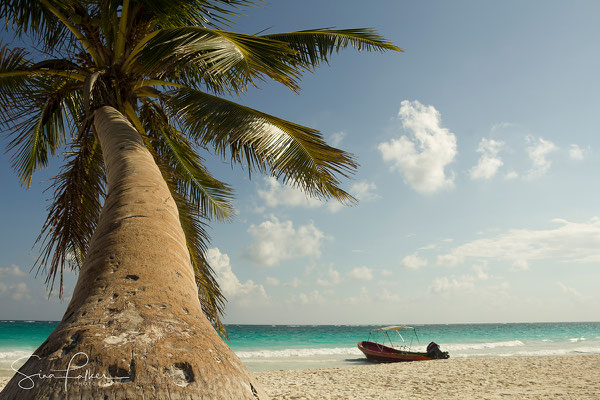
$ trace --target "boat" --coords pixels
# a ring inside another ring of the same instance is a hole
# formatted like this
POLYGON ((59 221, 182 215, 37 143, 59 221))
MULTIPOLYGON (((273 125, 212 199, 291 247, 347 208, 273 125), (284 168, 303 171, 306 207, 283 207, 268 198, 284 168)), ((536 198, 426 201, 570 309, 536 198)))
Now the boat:
POLYGON ((448 352, 442 352, 437 344, 432 341, 427 347, 427 352, 415 352, 411 351, 412 344, 414 338, 418 339, 416 331, 413 327, 405 326, 389 326, 370 330, 369 340, 358 342, 358 349, 365 355, 368 360, 376 362, 398 362, 421 361, 437 359, 445 359, 449 358, 448 352))

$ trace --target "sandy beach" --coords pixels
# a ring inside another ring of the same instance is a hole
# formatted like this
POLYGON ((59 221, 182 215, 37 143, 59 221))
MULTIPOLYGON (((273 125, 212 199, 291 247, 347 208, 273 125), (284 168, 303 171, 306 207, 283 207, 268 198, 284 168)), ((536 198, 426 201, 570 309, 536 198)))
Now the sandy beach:
POLYGON ((256 374, 272 399, 413 399, 596 399, 600 399, 600 380, 597 375, 600 370, 600 355, 580 356, 487 358, 437 360, 428 362, 381 364, 314 370, 267 371, 256 374))
MULTIPOLYGON (((273 400, 294 399, 437 399, 578 399, 600 399, 600 380, 597 375, 600 370, 600 355, 580 356, 488 358, 454 359, 425 362, 390 364, 378 364, 326 369, 268 371, 255 374, 273 400)), ((0 388, 4 387, 9 378, 0 378, 0 388)))

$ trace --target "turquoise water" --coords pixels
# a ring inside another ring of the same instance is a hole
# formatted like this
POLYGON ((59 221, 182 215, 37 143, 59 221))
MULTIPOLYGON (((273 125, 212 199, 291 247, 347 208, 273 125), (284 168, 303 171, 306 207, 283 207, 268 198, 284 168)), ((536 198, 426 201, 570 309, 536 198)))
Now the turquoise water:
MULTIPOLYGON (((418 337, 413 340, 412 350, 423 351, 429 342, 434 341, 439 344, 443 351, 448 351, 453 358, 466 357, 540 356, 549 355, 600 354, 600 322, 583 322, 579 323, 540 323, 482 324, 415 325, 418 337)), ((228 325, 229 345, 249 368, 255 370, 332 367, 360 364, 366 362, 356 345, 359 340, 368 340, 370 330, 380 326, 282 325, 228 325)), ((58 322, 32 321, 0 321, 0 376, 12 375, 11 363, 20 357, 28 356, 42 343, 58 322)))

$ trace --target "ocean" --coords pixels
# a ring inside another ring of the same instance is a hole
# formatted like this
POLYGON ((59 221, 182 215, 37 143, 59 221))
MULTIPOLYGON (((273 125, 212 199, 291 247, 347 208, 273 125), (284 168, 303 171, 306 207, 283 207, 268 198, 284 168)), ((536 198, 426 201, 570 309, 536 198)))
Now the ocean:
MULTIPOLYGON (((417 335, 412 344, 412 351, 423 351, 431 341, 438 343, 443 351, 449 351, 451 358, 565 355, 600 354, 600 322, 575 322, 571 323, 506 323, 427 325, 414 325, 417 335)), ((259 371, 281 369, 297 369, 338 367, 365 364, 366 360, 356 346, 358 340, 369 340, 369 331, 381 326, 359 325, 227 325, 230 346, 251 371, 259 371)), ((16 362, 14 367, 18 368, 31 353, 42 343, 58 323, 46 321, 0 321, 0 376, 12 376, 11 364, 22 357, 22 362, 16 362)))

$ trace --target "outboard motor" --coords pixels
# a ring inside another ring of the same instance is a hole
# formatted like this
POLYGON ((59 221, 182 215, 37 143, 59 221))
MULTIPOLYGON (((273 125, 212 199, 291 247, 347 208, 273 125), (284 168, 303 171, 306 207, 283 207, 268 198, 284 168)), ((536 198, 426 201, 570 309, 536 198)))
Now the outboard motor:
POLYGON ((432 358, 435 359, 447 359, 450 357, 449 356, 448 352, 442 352, 439 347, 439 345, 434 342, 431 342, 427 347, 427 355, 432 358))

